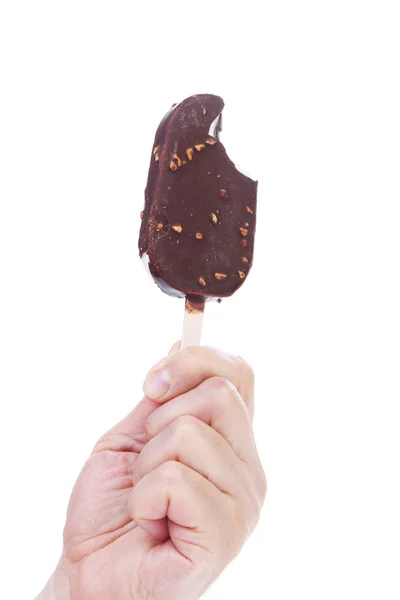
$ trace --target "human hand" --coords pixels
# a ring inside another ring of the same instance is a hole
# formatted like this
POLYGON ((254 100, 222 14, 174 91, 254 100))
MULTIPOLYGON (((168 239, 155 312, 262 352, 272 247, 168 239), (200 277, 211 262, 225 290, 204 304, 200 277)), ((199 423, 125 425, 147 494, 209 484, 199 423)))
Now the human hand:
POLYGON ((129 415, 99 440, 78 479, 71 496, 64 533, 63 555, 50 586, 38 598, 81 600, 198 600, 239 551, 257 523, 266 492, 266 480, 257 452, 252 431, 254 379, 251 370, 242 360, 205 347, 190 347, 179 351, 175 349, 151 370, 144 384, 145 397, 129 415), (63 591, 57 589, 57 581, 63 581, 63 591), (68 580, 69 596, 65 592, 68 580))

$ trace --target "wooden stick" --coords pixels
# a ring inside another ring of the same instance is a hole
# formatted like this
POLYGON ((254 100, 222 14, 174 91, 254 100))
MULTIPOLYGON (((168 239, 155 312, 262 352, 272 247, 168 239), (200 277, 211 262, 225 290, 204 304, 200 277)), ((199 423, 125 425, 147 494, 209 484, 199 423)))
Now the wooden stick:
POLYGON ((185 305, 185 309, 181 342, 181 348, 194 345, 200 345, 203 321, 205 301, 203 300, 198 300, 192 297, 186 298, 185 305))

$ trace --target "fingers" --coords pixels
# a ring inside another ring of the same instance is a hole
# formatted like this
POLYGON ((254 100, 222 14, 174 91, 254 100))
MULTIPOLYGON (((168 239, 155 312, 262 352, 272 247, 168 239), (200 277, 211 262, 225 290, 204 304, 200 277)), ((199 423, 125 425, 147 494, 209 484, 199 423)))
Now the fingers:
POLYGON ((232 502, 206 479, 186 466, 176 462, 166 462, 149 473, 136 484, 129 499, 129 511, 132 519, 143 529, 153 536, 156 525, 161 523, 160 538, 163 526, 166 522, 165 518, 169 518, 168 531, 164 528, 164 540, 170 537, 177 550, 192 561, 198 549, 204 549, 205 543, 209 551, 215 551, 218 544, 229 536, 221 536, 221 530, 225 529, 227 535, 229 524, 235 518, 233 514, 232 502))
POLYGON ((151 439, 142 451, 134 465, 133 474, 133 482, 137 482, 165 462, 176 461, 189 467, 207 479, 222 492, 241 500, 245 500, 250 490, 253 486, 248 469, 235 453, 225 439, 214 430, 198 419, 184 415, 175 420, 165 429, 155 437, 151 439))
POLYGON ((147 430, 150 438, 154 437, 176 420, 186 415, 199 419, 212 428, 226 440, 240 459, 245 462, 251 462, 257 454, 251 424, 250 414, 243 400, 234 385, 227 380, 219 377, 214 377, 207 380, 194 389, 163 404, 149 416, 147 423, 147 430))
POLYGON ((239 357, 235 357, 207 347, 192 346, 172 353, 152 368, 145 381, 144 392, 148 398, 158 402, 164 402, 191 390, 207 379, 218 376, 231 381, 238 391, 252 414, 253 410, 254 378, 251 368, 239 357))
POLYGON ((132 517, 138 524, 146 520, 151 521, 157 521, 167 517, 178 525, 193 529, 202 525, 209 512, 206 508, 205 500, 212 499, 212 506, 217 509, 224 500, 224 496, 212 484, 190 468, 175 461, 168 461, 146 475, 135 485, 129 501, 129 509, 132 517))
POLYGON ((178 341, 174 343, 169 352, 169 356, 170 355, 174 353, 175 353, 180 350, 181 343, 182 342, 178 341))

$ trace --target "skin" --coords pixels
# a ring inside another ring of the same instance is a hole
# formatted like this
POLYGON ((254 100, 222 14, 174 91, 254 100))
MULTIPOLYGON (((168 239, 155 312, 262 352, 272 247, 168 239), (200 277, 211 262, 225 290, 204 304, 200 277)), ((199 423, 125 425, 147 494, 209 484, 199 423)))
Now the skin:
POLYGON ((266 481, 255 444, 252 430, 254 379, 251 369, 243 360, 206 347, 194 347, 178 350, 176 345, 167 357, 150 370, 144 385, 145 397, 130 414, 99 440, 76 482, 70 501, 64 533, 63 553, 55 573, 37 600, 198 600, 239 551, 257 524, 266 493, 266 481))

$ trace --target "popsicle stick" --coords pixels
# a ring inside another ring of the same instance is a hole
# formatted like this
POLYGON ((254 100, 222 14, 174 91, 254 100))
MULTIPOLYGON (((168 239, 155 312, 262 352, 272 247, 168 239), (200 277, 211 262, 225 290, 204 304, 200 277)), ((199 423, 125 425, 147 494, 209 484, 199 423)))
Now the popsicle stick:
POLYGON ((204 309, 205 304, 204 300, 195 300, 186 298, 185 303, 185 309, 182 333, 181 342, 181 349, 193 345, 200 345, 203 321, 204 309))

